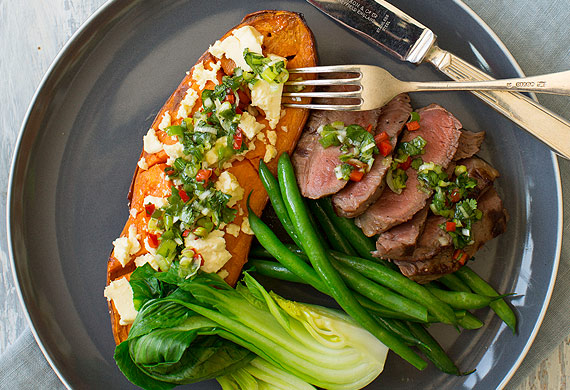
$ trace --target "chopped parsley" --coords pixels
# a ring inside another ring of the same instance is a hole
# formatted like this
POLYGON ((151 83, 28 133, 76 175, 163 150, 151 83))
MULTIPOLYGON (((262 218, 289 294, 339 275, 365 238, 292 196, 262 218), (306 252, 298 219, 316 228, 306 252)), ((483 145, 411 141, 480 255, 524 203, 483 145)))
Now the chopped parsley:
POLYGON ((405 172, 410 166, 416 170, 423 164, 423 160, 419 157, 412 159, 412 157, 420 156, 425 153, 426 140, 420 136, 416 136, 415 138, 407 142, 403 142, 399 143, 393 155, 393 159, 387 174, 387 184, 394 193, 400 194, 406 187, 406 182, 408 177, 405 172))
POLYGON ((424 191, 429 191, 433 190, 434 194, 430 206, 431 211, 435 214, 444 217, 449 221, 439 227, 447 231, 451 237, 453 244, 456 249, 461 249, 473 243, 472 232, 472 225, 482 217, 482 213, 477 207, 477 201, 473 198, 469 198, 470 190, 476 187, 477 181, 469 176, 465 166, 460 165, 456 167, 454 172, 455 180, 450 179, 447 174, 439 165, 432 163, 426 163, 419 167, 418 174, 418 178, 424 191))
POLYGON ((335 167, 335 174, 338 180, 348 180, 356 176, 351 174, 355 171, 362 173, 367 173, 370 169, 374 161, 374 155, 380 153, 371 133, 358 124, 352 124, 347 126, 342 122, 338 121, 322 126, 317 130, 320 136, 319 141, 324 149, 333 146, 339 146, 342 153, 339 157, 341 164, 335 167))

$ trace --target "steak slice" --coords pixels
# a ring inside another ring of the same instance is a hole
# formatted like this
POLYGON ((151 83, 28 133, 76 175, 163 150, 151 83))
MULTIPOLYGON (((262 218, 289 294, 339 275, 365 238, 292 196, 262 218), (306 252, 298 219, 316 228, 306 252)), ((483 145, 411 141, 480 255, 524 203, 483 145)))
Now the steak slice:
MULTIPOLYGON (((361 228, 365 235, 371 236, 385 232, 392 227, 409 220, 420 210, 424 207, 431 194, 418 188, 419 184, 416 170, 411 167, 406 171, 408 178, 406 185, 401 194, 396 194, 391 191, 384 191, 378 200, 373 204, 362 214, 355 219, 355 223, 361 228)), ((401 141, 410 141, 419 135, 427 141, 422 157, 425 162, 433 162, 446 168, 453 158, 457 149, 460 136, 461 123, 450 113, 439 105, 433 104, 419 110, 420 118, 420 129, 412 132, 405 130, 401 141)))
POLYGON ((500 176, 498 171, 482 159, 476 157, 473 157, 456 162, 459 165, 464 165, 466 168, 469 176, 477 180, 477 186, 471 190, 469 196, 477 199, 483 195, 485 191, 492 187, 493 182, 500 176))
MULTIPOLYGON (((394 251, 384 256, 378 256, 393 260, 409 261, 413 262, 428 259, 432 257, 446 247, 452 244, 451 238, 447 232, 439 227, 446 222, 446 218, 432 214, 428 216, 424 223, 424 227, 419 237, 412 247, 407 250, 400 253, 394 251)), ((382 234, 377 242, 377 247, 382 236, 401 226, 406 225, 415 219, 415 215, 412 220, 404 224, 397 226, 382 234)), ((391 243, 394 247, 398 245, 397 241, 396 243, 391 243)))
POLYGON ((426 223, 429 207, 425 206, 420 212, 416 213, 412 219, 406 222, 396 226, 389 230, 379 235, 376 244, 377 251, 373 252, 373 256, 386 259, 391 259, 409 256, 413 253, 418 239, 422 232, 426 223))
MULTIPOLYGON (((370 204, 374 203, 380 196, 385 186, 384 178, 389 168, 392 161, 391 156, 387 156, 377 155, 369 172, 358 182, 350 182, 341 190, 332 196, 332 202, 338 215, 351 218, 362 214, 370 204)), ((395 148, 398 137, 411 113, 412 109, 409 96, 406 94, 400 94, 393 99, 386 105, 382 107, 375 133, 386 132, 390 139, 391 144, 395 148)))
MULTIPOLYGON (((342 162, 339 160, 340 148, 334 146, 324 149, 319 141, 320 136, 317 132, 319 127, 337 121, 343 122, 347 125, 357 124, 365 128, 370 125, 375 129, 382 108, 368 111, 326 111, 312 110, 302 135, 292 156, 292 161, 296 174, 298 184, 302 195, 309 198, 316 199, 336 193, 346 186, 347 181, 337 179, 333 169, 342 162)), ((348 87, 331 87, 331 90, 343 90, 348 87)), ((332 103, 326 99, 322 99, 318 102, 332 103)), ((336 99, 334 103, 341 103, 342 99, 336 99)), ((350 75, 340 75, 344 78, 350 78, 350 75)))
POLYGON ((486 134, 484 131, 480 132, 473 132, 463 129, 459 141, 459 145, 455 155, 453 159, 456 161, 462 159, 468 158, 474 155, 479 151, 486 134))
MULTIPOLYGON (((483 215, 481 220, 473 224, 472 230, 474 243, 464 248, 469 258, 473 256, 486 242, 505 232, 508 215, 507 211, 504 209, 502 201, 495 190, 491 186, 478 201, 478 208, 482 211, 483 215)), ((426 260, 414 261, 403 261, 397 260, 393 262, 398 265, 402 274, 415 281, 421 283, 426 283, 446 274, 454 272, 461 267, 460 263, 453 259, 454 247, 448 246, 434 256, 426 260)))

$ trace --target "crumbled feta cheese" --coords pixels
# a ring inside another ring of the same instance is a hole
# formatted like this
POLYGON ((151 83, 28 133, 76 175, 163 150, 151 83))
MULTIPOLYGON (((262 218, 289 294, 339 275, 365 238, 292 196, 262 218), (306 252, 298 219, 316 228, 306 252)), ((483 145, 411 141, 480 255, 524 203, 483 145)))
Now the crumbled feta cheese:
POLYGON ((185 157, 184 150, 184 145, 178 142, 175 143, 170 145, 166 144, 162 145, 166 153, 169 157, 166 164, 172 166, 177 158, 183 158, 185 157))
POLYGON ((141 157, 137 164, 140 169, 144 170, 148 170, 149 167, 147 162, 145 158, 143 157, 141 157))
POLYGON ((276 145, 277 138, 277 134, 275 131, 269 130, 267 132, 267 138, 270 144, 274 146, 276 145))
POLYGON ((125 277, 111 282, 104 290, 104 295, 108 301, 113 301, 116 309, 120 316, 120 325, 127 325, 133 323, 138 312, 135 310, 133 300, 133 292, 129 282, 125 277))
POLYGON ((261 132, 257 134, 257 139, 258 139, 263 142, 265 143, 265 141, 266 137, 264 133, 261 132))
POLYGON ((261 79, 256 82, 253 86, 251 92, 252 105, 260 108, 265 112, 265 116, 269 123, 270 129, 275 129, 280 119, 281 107, 281 97, 283 89, 283 83, 271 83, 261 79))
POLYGON ((254 235, 254 233, 250 226, 248 218, 243 218, 242 224, 241 227, 241 231, 249 235, 254 235))
POLYGON ((237 237, 239 234, 240 230, 240 226, 239 226, 236 224, 230 223, 232 224, 227 225, 226 229, 226 233, 227 233, 235 237, 237 237))
POLYGON ((231 168, 233 165, 231 161, 227 161, 222 165, 222 169, 226 170, 227 169, 231 168))
POLYGON ((211 70, 206 70, 203 63, 201 62, 195 65, 192 77, 196 82, 201 91, 205 86, 208 81, 212 81, 215 85, 219 84, 217 77, 217 73, 221 66, 220 62, 210 63, 211 70))
POLYGON ((242 112, 240 120, 239 127, 246 136, 250 140, 254 138, 265 126, 262 124, 256 121, 256 118, 247 112, 242 112))
POLYGON ((194 106, 199 97, 197 92, 193 88, 189 88, 186 93, 185 97, 181 102, 177 113, 179 118, 185 118, 189 117, 194 106))
POLYGON ((222 268, 225 263, 232 257, 231 253, 226 248, 226 240, 223 238, 224 232, 220 230, 214 230, 204 238, 199 238, 191 233, 186 237, 184 242, 186 247, 193 249, 202 256, 204 263, 201 267, 201 270, 205 272, 215 272, 222 268))
POLYGON ((270 145, 266 145, 266 151, 263 160, 266 164, 267 163, 271 160, 277 156, 277 150, 274 146, 270 145))
POLYGON ((135 208, 131 208, 129 212, 131 217, 134 218, 136 218, 137 213, 138 213, 136 209, 135 208))
POLYGON ((281 109, 280 117, 281 119, 286 115, 286 111, 285 109, 281 109))
POLYGON ((168 201, 167 198, 163 197, 158 197, 149 195, 144 198, 143 205, 152 204, 157 208, 161 208, 167 205, 168 201))
POLYGON ((171 126, 171 116, 169 112, 170 111, 165 111, 163 115, 162 119, 158 126, 158 129, 164 131, 167 127, 171 126))
POLYGON ((139 256, 135 259, 135 263, 136 267, 140 267, 147 263, 151 266, 154 270, 159 271, 159 265, 157 261, 156 260, 155 254, 150 253, 146 253, 146 254, 139 256))
POLYGON ((227 146, 227 136, 224 136, 217 139, 214 146, 205 154, 203 163, 203 167, 206 168, 210 166, 214 166, 218 161, 218 150, 223 147, 227 146))
POLYGON ((151 154, 160 152, 163 148, 163 145, 157 137, 154 129, 150 128, 145 136, 143 136, 144 151, 147 153, 151 154))
POLYGON ((224 55, 229 59, 233 60, 237 66, 241 68, 245 71, 251 71, 250 67, 245 61, 243 53, 246 48, 251 52, 262 54, 263 35, 254 28, 250 26, 245 26, 233 31, 232 34, 221 41, 217 41, 209 48, 209 52, 215 57, 219 59, 224 55))
POLYGON ((282 126, 281 129, 283 132, 288 132, 288 130, 287 126, 282 126))
MULTIPOLYGON (((153 248, 150 244, 149 242, 149 238, 147 237, 145 237, 144 242, 144 246, 145 248, 150 254, 155 255, 156 255, 157 248, 153 248)), ((135 260, 136 262, 136 259, 135 260)))
POLYGON ((120 262, 123 267, 130 261, 131 255, 137 253, 140 249, 140 244, 138 240, 141 237, 137 234, 137 230, 135 224, 130 224, 128 232, 128 236, 124 237, 120 237, 113 241, 114 249, 114 255, 116 259, 120 262))
POLYGON ((236 177, 232 174, 227 171, 223 171, 214 185, 216 189, 223 192, 231 197, 227 204, 228 207, 231 207, 236 204, 239 200, 243 199, 244 189, 240 185, 236 177))
POLYGON ((256 146, 254 141, 251 141, 251 142, 247 144, 248 149, 247 149, 246 153, 252 151, 256 149, 256 146))
POLYGON ((240 216, 244 214, 244 211, 242 207, 240 206, 242 205, 238 205, 238 215, 240 215, 240 216))

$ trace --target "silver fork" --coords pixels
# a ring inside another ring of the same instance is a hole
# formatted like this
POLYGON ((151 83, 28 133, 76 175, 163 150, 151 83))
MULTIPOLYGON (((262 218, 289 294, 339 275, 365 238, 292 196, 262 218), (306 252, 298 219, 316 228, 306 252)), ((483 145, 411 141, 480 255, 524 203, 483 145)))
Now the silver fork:
POLYGON ((323 92, 314 91, 304 92, 284 92, 282 96, 292 98, 290 102, 284 102, 284 106, 290 107, 326 110, 361 111, 382 107, 398 94, 405 92, 431 91, 470 90, 505 90, 517 92, 535 92, 565 95, 570 95, 570 71, 566 71, 530 77, 470 82, 449 82, 445 81, 431 82, 408 82, 397 79, 384 69, 376 66, 364 65, 336 65, 334 66, 324 66, 288 69, 290 75, 305 74, 346 73, 356 73, 358 77, 350 78, 293 80, 285 82, 285 86, 339 86, 356 87, 355 91, 323 92), (317 103, 307 104, 299 99, 308 97, 338 99, 355 99, 360 103, 348 104, 321 104, 317 103))

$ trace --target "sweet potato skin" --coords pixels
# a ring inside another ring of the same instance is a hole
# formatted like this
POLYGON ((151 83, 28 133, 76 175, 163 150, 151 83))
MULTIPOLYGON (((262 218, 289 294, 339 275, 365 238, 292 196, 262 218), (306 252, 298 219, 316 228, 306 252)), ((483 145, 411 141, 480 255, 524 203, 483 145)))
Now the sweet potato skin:
MULTIPOLYGON (((220 40, 230 35, 233 30, 246 25, 252 26, 264 36, 263 53, 271 53, 287 58, 289 68, 311 66, 315 66, 317 62, 315 43, 312 34, 302 17, 297 13, 285 11, 259 11, 248 15, 236 26, 227 32, 220 40)), ((112 253, 107 263, 107 286, 111 281, 124 277, 129 278, 135 267, 133 259, 147 252, 143 245, 149 218, 144 210, 144 198, 149 195, 161 197, 169 196, 172 183, 167 180, 163 173, 168 157, 163 150, 157 153, 149 154, 143 150, 141 154, 149 168, 144 170, 137 166, 131 184, 128 196, 131 213, 120 236, 126 236, 131 225, 135 225, 140 236, 141 249, 124 268, 112 253)), ((235 161, 227 170, 235 176, 245 192, 245 196, 234 208, 241 209, 233 223, 240 225, 247 216, 246 199, 251 191, 250 207, 258 216, 265 206, 268 199, 257 172, 260 159, 265 155, 265 143, 255 140, 255 149, 247 153, 243 161, 235 161)), ((279 154, 267 164, 275 174, 278 157, 282 152, 292 152, 309 114, 308 110, 288 108, 284 110, 282 117, 275 130, 277 134, 276 148, 279 154)), ((228 284, 235 285, 245 264, 253 236, 240 231, 238 237, 225 233, 226 247, 233 257, 222 268, 229 273, 225 279, 228 284)), ((193 87, 200 97, 200 89, 192 80, 193 68, 186 76, 158 113, 152 125, 159 140, 165 144, 173 144, 177 141, 158 128, 165 112, 176 113, 188 89, 193 87)), ((114 306, 113 302, 109 302, 109 307, 114 338, 117 344, 127 339, 129 327, 119 324, 120 317, 114 306)), ((221 59, 222 68, 216 76, 220 82, 224 73, 231 74, 235 65, 232 60, 221 59)), ((203 63, 207 70, 216 59, 207 51, 200 58, 196 64, 203 63)), ((256 119, 269 128, 264 117, 261 113, 256 119)), ((192 114, 202 105, 199 98, 193 109, 192 114)), ((215 86, 210 80, 204 88, 211 89, 215 86)), ((173 118, 172 124, 178 124, 181 120, 173 118)))

